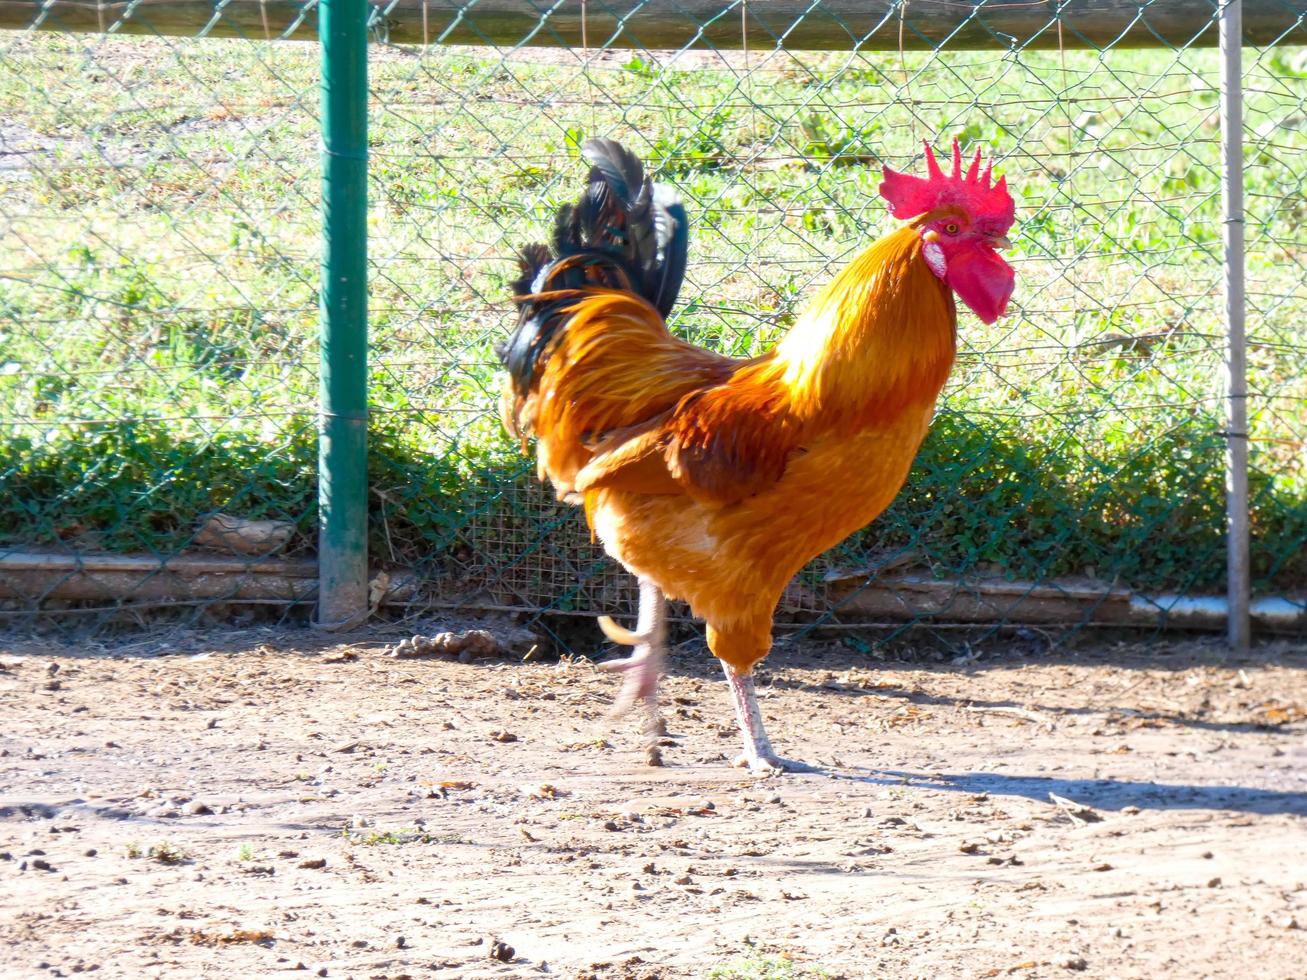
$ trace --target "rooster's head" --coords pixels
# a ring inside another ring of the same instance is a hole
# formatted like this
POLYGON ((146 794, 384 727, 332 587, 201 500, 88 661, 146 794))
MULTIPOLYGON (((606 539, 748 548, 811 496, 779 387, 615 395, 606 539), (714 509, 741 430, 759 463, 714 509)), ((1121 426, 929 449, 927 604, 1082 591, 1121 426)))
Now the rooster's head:
POLYGON ((942 171, 928 142, 924 145, 928 174, 924 179, 885 168, 880 193, 887 200, 891 214, 902 220, 913 219, 923 242, 922 257, 933 273, 946 283, 985 323, 992 323, 1005 312, 1013 290, 1015 276, 1012 267, 995 251, 1010 244, 1006 236, 1015 219, 1015 206, 1003 176, 992 183, 992 162, 981 169, 981 154, 979 148, 965 172, 957 139, 953 142, 953 171, 947 175, 942 171))

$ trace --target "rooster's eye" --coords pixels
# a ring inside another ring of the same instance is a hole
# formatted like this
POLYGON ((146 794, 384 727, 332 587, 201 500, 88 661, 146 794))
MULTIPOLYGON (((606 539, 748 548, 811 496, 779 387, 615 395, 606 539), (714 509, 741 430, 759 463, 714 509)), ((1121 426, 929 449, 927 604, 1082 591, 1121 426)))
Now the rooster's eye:
POLYGON ((957 234, 959 230, 959 225, 955 222, 951 222, 946 224, 944 229, 948 234, 953 235, 957 234))

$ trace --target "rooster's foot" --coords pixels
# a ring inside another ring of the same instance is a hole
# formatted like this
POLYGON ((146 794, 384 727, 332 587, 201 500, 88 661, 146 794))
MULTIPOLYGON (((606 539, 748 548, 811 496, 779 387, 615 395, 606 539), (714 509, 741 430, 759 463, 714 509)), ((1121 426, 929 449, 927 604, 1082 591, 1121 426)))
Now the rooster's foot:
POLYGON ((624 683, 609 714, 614 718, 622 716, 638 701, 644 702, 649 712, 649 726, 651 733, 660 736, 665 734, 665 726, 658 711, 658 688, 662 670, 662 650, 657 647, 642 645, 630 657, 602 662, 596 666, 602 671, 625 674, 624 683))
POLYGON ((785 772, 821 772, 820 768, 803 762, 780 757, 772 752, 768 752, 752 755, 746 751, 741 753, 733 760, 732 765, 737 768, 748 768, 751 772, 761 775, 775 775, 785 772))
POLYGON ((741 768, 746 767, 752 772, 772 775, 784 772, 817 772, 818 768, 804 763, 779 757, 773 750, 765 730, 757 700, 752 675, 738 672, 730 664, 722 663, 731 692, 737 719, 744 741, 744 750, 733 762, 733 766, 741 768))
POLYGON ((610 719, 621 717, 638 702, 643 702, 645 714, 644 731, 645 735, 646 763, 651 766, 662 766, 662 761, 659 740, 667 734, 666 724, 661 714, 658 695, 658 686, 662 670, 663 657, 661 647, 641 646, 631 657, 599 664, 601 670, 624 673, 626 678, 609 714, 610 719))
POLYGON ((637 702, 643 702, 645 709, 646 761, 650 766, 662 766, 662 760, 658 741, 668 733, 660 711, 658 691, 665 655, 665 601, 660 590, 647 580, 641 580, 641 598, 639 624, 634 632, 619 626, 609 617, 600 617, 599 625, 607 637, 616 643, 635 647, 630 657, 604 662, 598 665, 601 670, 625 674, 625 680, 609 716, 614 718, 623 715, 637 702))

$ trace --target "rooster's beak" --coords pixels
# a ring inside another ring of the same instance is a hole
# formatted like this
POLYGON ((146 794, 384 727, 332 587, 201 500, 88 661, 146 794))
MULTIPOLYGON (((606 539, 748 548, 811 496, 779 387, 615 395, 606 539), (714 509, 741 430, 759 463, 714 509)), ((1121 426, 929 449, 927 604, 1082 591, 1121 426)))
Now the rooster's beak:
POLYGON ((1008 237, 1004 235, 990 237, 990 242, 993 247, 997 249, 1004 249, 1011 248, 1012 244, 1008 237))

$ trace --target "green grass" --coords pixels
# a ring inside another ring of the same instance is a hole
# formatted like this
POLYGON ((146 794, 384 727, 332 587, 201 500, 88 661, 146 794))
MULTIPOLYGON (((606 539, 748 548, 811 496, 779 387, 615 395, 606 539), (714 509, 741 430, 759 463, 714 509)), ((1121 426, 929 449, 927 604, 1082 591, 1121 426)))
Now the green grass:
POLYGON ((397 845, 412 843, 428 844, 437 841, 436 837, 418 828, 401 828, 387 831, 374 831, 364 834, 347 834, 350 842, 362 846, 397 845))
POLYGON ((744 958, 713 966, 703 975, 708 980, 818 980, 829 977, 829 973, 820 968, 808 967, 798 965, 788 958, 761 955, 750 958, 744 958))
MULTIPOLYGON (((573 583, 596 562, 577 520, 530 489, 532 476, 494 417, 499 380, 492 348, 510 324, 504 297, 515 247, 546 236, 551 215, 583 179, 577 148, 590 134, 622 137, 683 193, 693 221, 691 273, 672 327, 694 341, 742 356, 769 346, 816 287, 890 223, 876 192, 880 161, 908 167, 922 137, 982 142, 995 149, 1019 201, 1017 314, 987 328, 968 315, 960 326, 961 360, 907 490, 877 524, 811 568, 811 585, 827 565, 862 566, 909 548, 941 575, 992 571, 1039 579, 1089 570, 1138 588, 1219 589, 1223 581, 1220 239, 1214 53, 868 55, 772 57, 745 75, 723 65, 631 56, 584 73, 563 57, 437 49, 420 56, 373 49, 371 121, 372 555, 449 576, 474 591, 511 578, 514 594, 566 608, 605 601, 573 583)), ((295 552, 310 551, 314 532, 317 223, 316 53, 312 46, 0 35, 0 133, 20 163, 0 170, 0 543, 170 553, 186 547, 202 516, 217 510, 296 521, 295 552)), ((1307 587, 1307 382, 1304 159, 1307 143, 1303 61, 1288 49, 1249 57, 1247 180, 1256 588, 1289 590, 1307 587)))
POLYGON ((131 859, 148 858, 162 864, 169 865, 185 864, 189 857, 185 851, 177 845, 166 841, 153 844, 143 851, 136 842, 129 842, 125 848, 125 856, 131 859))

